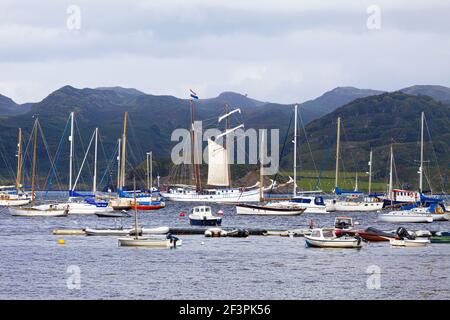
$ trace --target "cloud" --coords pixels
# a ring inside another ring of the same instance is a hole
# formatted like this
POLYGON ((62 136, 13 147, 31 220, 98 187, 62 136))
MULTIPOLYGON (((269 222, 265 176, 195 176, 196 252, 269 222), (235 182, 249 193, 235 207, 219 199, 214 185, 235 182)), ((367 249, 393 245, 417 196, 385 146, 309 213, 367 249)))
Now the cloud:
POLYGON ((346 85, 386 90, 393 90, 416 83, 428 83, 450 85, 450 81, 444 75, 449 74, 450 68, 446 62, 450 48, 450 5, 442 1, 376 1, 381 9, 382 26, 381 30, 368 30, 366 26, 367 14, 366 9, 373 1, 322 1, 266 0, 258 1, 144 0, 124 1, 46 1, 32 2, 3 0, 0 5, 0 73, 0 93, 10 96, 19 102, 38 101, 50 92, 66 84, 82 87, 93 87, 111 85, 134 87, 149 93, 168 94, 185 97, 187 88, 196 88, 203 97, 212 96, 226 90, 234 90, 262 100, 291 103, 310 99, 334 87, 346 85), (81 29, 74 31, 66 28, 67 7, 72 4, 78 5, 81 11, 81 29))

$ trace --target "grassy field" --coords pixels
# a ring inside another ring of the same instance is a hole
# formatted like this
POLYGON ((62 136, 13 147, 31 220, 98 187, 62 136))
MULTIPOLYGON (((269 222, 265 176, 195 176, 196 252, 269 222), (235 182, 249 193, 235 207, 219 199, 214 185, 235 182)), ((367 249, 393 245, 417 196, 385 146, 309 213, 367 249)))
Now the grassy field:
MULTIPOLYGON (((297 173, 297 184, 301 190, 314 190, 316 186, 318 173, 313 170, 299 170, 297 173)), ((334 189, 335 183, 335 172, 330 170, 331 171, 322 171, 319 183, 318 188, 324 191, 330 191, 334 189)), ((349 173, 339 172, 339 187, 342 189, 354 190, 355 187, 356 173, 349 173)), ((368 191, 368 175, 365 173, 358 173, 358 189, 361 191, 368 191)), ((386 181, 374 181, 372 177, 372 192, 381 192, 386 190, 386 181)), ((293 176, 293 171, 280 171, 279 175, 284 177, 293 176)))

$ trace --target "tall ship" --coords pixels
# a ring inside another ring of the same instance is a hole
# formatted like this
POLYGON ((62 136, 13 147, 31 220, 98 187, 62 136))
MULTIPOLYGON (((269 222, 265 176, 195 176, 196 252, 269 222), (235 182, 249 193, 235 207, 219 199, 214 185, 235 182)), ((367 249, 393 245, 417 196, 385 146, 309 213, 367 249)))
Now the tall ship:
POLYGON ((192 151, 190 155, 190 160, 193 165, 195 174, 195 185, 185 184, 174 184, 169 186, 166 192, 160 192, 165 199, 172 201, 189 202, 207 202, 228 203, 255 202, 259 201, 259 194, 258 183, 248 188, 243 187, 241 188, 232 187, 230 171, 230 161, 228 152, 226 146, 226 142, 222 145, 216 142, 216 140, 222 138, 226 141, 226 137, 238 129, 243 128, 243 124, 237 126, 228 130, 228 121, 230 116, 236 113, 242 113, 239 108, 229 111, 227 106, 225 109, 226 113, 218 118, 218 123, 226 122, 225 131, 217 136, 215 141, 209 139, 208 140, 208 168, 207 187, 202 186, 200 175, 199 161, 197 161, 202 153, 202 145, 196 145, 196 137, 197 133, 195 127, 194 99, 198 99, 197 95, 191 91, 191 99, 189 100, 191 115, 191 141, 192 151))

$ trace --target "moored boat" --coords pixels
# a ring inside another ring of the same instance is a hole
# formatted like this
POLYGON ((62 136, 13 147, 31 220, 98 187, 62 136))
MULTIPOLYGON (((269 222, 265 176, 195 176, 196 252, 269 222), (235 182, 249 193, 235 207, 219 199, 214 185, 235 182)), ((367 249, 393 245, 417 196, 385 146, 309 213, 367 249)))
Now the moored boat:
POLYGON ((196 206, 191 209, 191 213, 189 215, 190 224, 192 225, 213 226, 220 226, 222 221, 222 217, 220 216, 216 216, 212 214, 212 211, 210 206, 196 206))
POLYGON ((260 215, 264 216, 268 215, 268 216, 272 215, 289 216, 300 215, 305 212, 306 208, 299 208, 295 206, 293 207, 287 207, 281 208, 268 205, 261 205, 241 204, 237 204, 236 207, 236 213, 242 215, 260 215))
POLYGON ((61 209, 55 208, 50 208, 46 210, 40 210, 34 207, 10 207, 9 209, 10 213, 12 216, 33 217, 60 217, 67 216, 67 214, 68 210, 61 209))
POLYGON ((390 239, 390 242, 391 246, 402 247, 420 247, 427 246, 430 242, 430 240, 426 239, 390 239))
POLYGON ((382 222, 397 223, 429 223, 433 222, 433 217, 429 214, 418 213, 414 213, 406 211, 394 211, 392 212, 386 213, 378 215, 378 221, 382 222))
POLYGON ((309 247, 326 248, 362 248, 362 239, 359 237, 351 237, 345 235, 341 237, 337 237, 334 229, 325 229, 317 228, 312 230, 311 235, 304 235, 306 245, 309 247))
POLYGON ((177 239, 170 238, 150 237, 137 236, 139 237, 118 238, 119 246, 145 247, 162 248, 174 248, 178 247, 182 245, 182 240, 175 237, 173 237, 177 239))

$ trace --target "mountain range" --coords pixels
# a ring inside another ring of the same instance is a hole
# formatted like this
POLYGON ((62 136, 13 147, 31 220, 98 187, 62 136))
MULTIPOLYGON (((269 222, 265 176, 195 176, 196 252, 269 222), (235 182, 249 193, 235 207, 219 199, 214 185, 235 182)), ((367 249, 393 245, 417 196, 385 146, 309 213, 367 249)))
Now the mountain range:
MULTIPOLYGON (((169 141, 172 130, 179 128, 189 128, 190 118, 189 100, 171 96, 147 94, 133 88, 107 87, 78 89, 71 86, 64 86, 50 94, 40 102, 18 105, 8 97, 0 96, 0 146, 9 165, 0 170, 0 175, 6 180, 11 174, 17 140, 17 127, 23 127, 25 138, 29 135, 35 115, 39 117, 50 153, 54 155, 59 145, 61 152, 60 163, 67 163, 67 143, 60 143, 70 112, 75 110, 77 127, 75 137, 77 158, 80 163, 87 144, 95 127, 99 127, 104 165, 114 149, 122 131, 123 114, 126 110, 129 115, 129 142, 133 149, 129 156, 130 163, 136 165, 145 159, 145 152, 152 150, 156 159, 167 164, 173 144, 169 141)), ((308 139, 309 147, 303 137, 300 149, 310 147, 317 166, 322 163, 324 169, 330 169, 334 160, 325 165, 325 156, 333 157, 332 149, 335 142, 335 124, 337 116, 341 114, 348 144, 343 143, 342 153, 347 155, 347 148, 353 148, 352 161, 345 163, 348 170, 360 170, 366 161, 368 149, 373 148, 381 154, 379 162, 386 157, 386 147, 393 137, 399 146, 399 154, 409 161, 414 161, 411 151, 417 140, 418 116, 421 110, 425 110, 434 145, 439 153, 440 163, 448 172, 448 141, 450 88, 439 86, 413 86, 390 93, 377 90, 339 87, 325 93, 319 97, 299 104, 299 109, 308 139)), ((241 107, 242 113, 235 121, 244 121, 246 128, 280 128, 280 140, 285 136, 291 119, 294 104, 282 104, 260 101, 235 92, 224 92, 216 97, 196 101, 195 118, 213 126, 218 120, 213 120, 223 113, 225 104, 232 108, 241 107)), ((398 168, 407 180, 414 177, 413 165, 398 168)), ((293 155, 290 144, 286 149, 282 163, 287 167, 293 155)), ((311 156, 301 155, 301 163, 304 168, 312 168, 311 156)), ((47 155, 43 147, 39 149, 39 158, 45 159, 47 155)), ((49 169, 45 164, 40 167, 41 174, 49 169)), ((60 170, 61 177, 66 174, 65 170, 60 170)), ((167 166, 161 174, 167 174, 167 166)))

